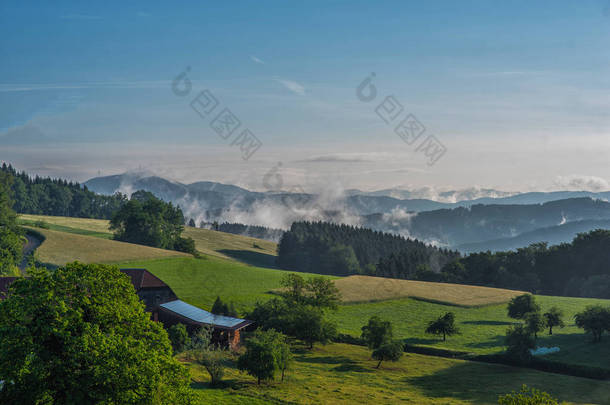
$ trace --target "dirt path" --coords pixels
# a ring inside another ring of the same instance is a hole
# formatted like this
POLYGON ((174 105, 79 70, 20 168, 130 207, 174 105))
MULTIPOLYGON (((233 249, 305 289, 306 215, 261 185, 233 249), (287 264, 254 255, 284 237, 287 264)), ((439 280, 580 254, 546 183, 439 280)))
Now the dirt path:
POLYGON ((37 248, 41 245, 42 241, 38 238, 30 234, 26 234, 27 241, 24 245, 23 250, 23 257, 21 262, 19 265, 19 269, 23 271, 27 267, 29 254, 33 252, 37 248))

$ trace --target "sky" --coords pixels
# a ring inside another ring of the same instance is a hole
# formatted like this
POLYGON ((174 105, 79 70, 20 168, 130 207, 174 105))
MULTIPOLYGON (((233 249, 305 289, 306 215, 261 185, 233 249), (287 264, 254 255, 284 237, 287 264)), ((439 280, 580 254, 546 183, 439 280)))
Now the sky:
POLYGON ((97 176, 133 171, 152 173, 180 182, 219 181, 264 191, 269 175, 280 176, 284 188, 355 188, 373 190, 393 187, 453 189, 479 187, 511 191, 567 189, 608 190, 610 186, 610 0, 570 1, 360 1, 138 2, 4 2, 0 6, 0 159, 29 172, 81 181, 97 176), (223 127, 229 113, 233 124, 223 127))

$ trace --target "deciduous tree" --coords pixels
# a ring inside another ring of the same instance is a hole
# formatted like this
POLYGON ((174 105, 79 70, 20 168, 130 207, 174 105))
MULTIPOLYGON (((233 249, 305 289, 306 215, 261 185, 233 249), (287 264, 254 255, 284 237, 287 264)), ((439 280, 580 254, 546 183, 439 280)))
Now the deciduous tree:
POLYGON ((543 314, 545 321, 546 326, 549 328, 549 335, 552 335, 553 327, 559 327, 563 328, 565 325, 563 319, 563 312, 559 308, 555 307, 551 307, 548 311, 543 314))
POLYGON ((446 336, 451 336, 460 333, 455 323, 455 316, 453 312, 447 312, 435 320, 430 322, 427 327, 425 331, 427 334, 442 335, 443 337, 443 341, 446 341, 446 336))
POLYGON ((86 265, 76 262, 51 272, 43 269, 30 269, 28 278, 19 279, 12 284, 7 298, 0 303, 0 379, 6 382, 0 393, 0 402, 20 404, 48 403, 179 404, 190 402, 190 379, 187 370, 174 359, 169 339, 161 324, 151 320, 127 276, 121 273, 116 266, 98 265, 86 265))

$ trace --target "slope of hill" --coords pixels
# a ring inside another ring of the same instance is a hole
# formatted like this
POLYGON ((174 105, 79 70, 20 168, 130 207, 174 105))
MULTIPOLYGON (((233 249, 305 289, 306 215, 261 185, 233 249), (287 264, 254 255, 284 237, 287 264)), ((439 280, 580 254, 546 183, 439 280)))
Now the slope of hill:
POLYGON ((397 279, 354 275, 335 280, 335 284, 341 293, 342 301, 346 303, 354 302, 379 301, 410 297, 417 299, 457 306, 470 307, 507 303, 513 297, 526 293, 521 291, 476 286, 397 279))
POLYGON ((111 240, 95 237, 46 229, 27 227, 44 235, 45 239, 41 246, 36 249, 36 257, 40 262, 58 266, 76 260, 87 263, 115 263, 128 260, 136 260, 169 257, 184 257, 191 256, 184 253, 111 240))
MULTIPOLYGON (((227 259, 240 261, 249 264, 267 267, 275 267, 275 260, 277 245, 269 241, 238 235, 204 229, 185 227, 184 235, 194 239, 197 250, 206 255, 214 256, 227 259)), ((112 237, 108 220, 103 220, 84 218, 61 217, 37 215, 20 215, 19 219, 25 225, 34 226, 40 222, 48 224, 50 230, 109 239, 112 237)), ((89 241, 92 250, 101 247, 94 241, 89 241)), ((144 255, 131 258, 135 260, 149 258, 144 255)), ((116 261, 130 260, 126 257, 116 261)), ((37 228, 40 232, 46 230, 37 228)), ((151 259, 159 256, 152 255, 151 259)))

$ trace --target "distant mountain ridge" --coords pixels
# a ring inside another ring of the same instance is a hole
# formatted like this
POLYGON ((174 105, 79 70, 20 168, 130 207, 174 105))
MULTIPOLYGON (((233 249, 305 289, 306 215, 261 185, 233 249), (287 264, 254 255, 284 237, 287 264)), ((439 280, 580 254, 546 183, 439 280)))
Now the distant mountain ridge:
MULTIPOLYGON (((402 199, 389 196, 394 190, 382 190, 375 192, 363 192, 348 190, 343 197, 331 199, 316 194, 279 192, 257 192, 233 185, 207 181, 185 184, 150 175, 128 173, 119 175, 93 178, 84 184, 91 190, 103 194, 112 194, 118 191, 129 194, 141 189, 152 192, 160 198, 181 206, 187 218, 192 218, 198 223, 215 221, 287 229, 295 221, 326 221, 356 225, 416 238, 426 242, 470 252, 476 250, 498 250, 500 246, 520 247, 533 238, 540 237, 553 243, 568 242, 575 236, 576 229, 584 232, 606 224, 605 220, 610 220, 610 192, 566 191, 513 194, 490 189, 468 189, 464 192, 448 191, 441 198, 446 199, 461 195, 496 194, 502 197, 482 197, 454 202, 443 202, 422 198, 402 199)), ((399 190, 405 195, 414 195, 405 190, 399 190)))

